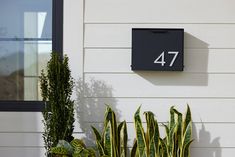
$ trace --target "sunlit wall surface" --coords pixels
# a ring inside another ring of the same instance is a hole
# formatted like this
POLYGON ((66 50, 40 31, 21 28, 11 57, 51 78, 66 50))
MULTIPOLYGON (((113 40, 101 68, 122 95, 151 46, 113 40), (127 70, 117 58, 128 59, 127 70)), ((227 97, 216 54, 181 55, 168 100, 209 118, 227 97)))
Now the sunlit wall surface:
POLYGON ((52 46, 52 0, 0 0, 0 8, 1 12, 0 17, 0 100, 40 100, 40 93, 39 82, 38 78, 40 75, 41 69, 45 67, 51 52, 52 46))

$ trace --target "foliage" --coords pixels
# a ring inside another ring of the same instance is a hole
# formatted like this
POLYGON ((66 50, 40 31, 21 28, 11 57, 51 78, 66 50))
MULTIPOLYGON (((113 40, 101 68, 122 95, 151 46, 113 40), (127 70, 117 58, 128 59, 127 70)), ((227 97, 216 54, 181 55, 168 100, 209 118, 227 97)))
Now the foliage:
POLYGON ((86 147, 83 141, 78 139, 75 139, 70 142, 70 143, 64 140, 59 140, 59 142, 56 147, 52 147, 50 151, 53 154, 57 157, 95 157, 95 152, 94 150, 90 148, 86 148, 86 147))
POLYGON ((170 112, 170 121, 168 125, 164 125, 166 132, 166 138, 161 142, 164 142, 167 150, 167 156, 170 157, 190 157, 190 154, 189 147, 193 140, 192 139, 192 125, 191 112, 189 106, 187 106, 187 110, 184 120, 182 115, 183 114, 179 112, 173 107, 171 107, 170 112))
POLYGON ((126 157, 127 155, 127 131, 126 122, 124 121, 117 125, 116 118, 114 111, 108 106, 106 108, 104 123, 104 127, 103 130, 102 135, 100 134, 96 128, 92 127, 94 133, 96 137, 96 143, 99 153, 100 156, 116 157, 126 157))
POLYGON ((154 119, 154 115, 153 113, 149 111, 144 113, 145 115, 146 120, 147 124, 147 132, 144 132, 140 116, 140 107, 139 107, 136 112, 134 116, 135 127, 136 135, 137 136, 135 142, 134 140, 134 145, 131 152, 131 157, 158 157, 159 155, 159 145, 160 141, 158 125, 157 121, 154 119))
POLYGON ((42 98, 45 103, 45 109, 43 112, 44 121, 43 119, 44 126, 44 130, 43 137, 47 154, 47 156, 50 156, 48 152, 49 152, 50 148, 56 146, 59 140, 63 140, 70 141, 73 139, 72 135, 74 127, 73 125, 74 121, 74 101, 71 100, 71 96, 74 83, 71 74, 68 64, 68 57, 66 56, 62 59, 57 53, 53 52, 49 61, 47 65, 46 73, 42 70, 40 79, 41 91, 42 98))
POLYGON ((166 132, 166 136, 164 139, 160 138, 159 130, 158 128, 158 124, 156 120, 154 120, 154 114, 151 112, 144 112, 146 118, 147 126, 147 130, 145 133, 143 128, 140 116, 140 106, 135 114, 134 118, 135 122, 136 138, 131 153, 131 157, 190 157, 189 147, 192 142, 192 126, 191 113, 188 105, 186 115, 184 119, 182 118, 182 114, 172 107, 171 106, 170 113, 170 121, 167 125, 163 124, 165 128, 166 132))

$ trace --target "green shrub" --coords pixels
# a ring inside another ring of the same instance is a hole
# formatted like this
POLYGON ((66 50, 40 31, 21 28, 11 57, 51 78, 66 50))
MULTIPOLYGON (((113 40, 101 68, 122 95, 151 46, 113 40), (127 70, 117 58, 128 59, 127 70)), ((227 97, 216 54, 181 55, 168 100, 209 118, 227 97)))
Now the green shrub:
POLYGON ((40 80, 41 89, 41 93, 43 100, 45 103, 45 109, 43 112, 43 116, 44 130, 43 137, 47 154, 47 156, 50 156, 49 152, 50 148, 56 146, 59 140, 63 140, 70 141, 73 139, 72 135, 74 127, 73 122, 74 124, 74 101, 71 100, 71 96, 74 83, 71 74, 68 64, 68 58, 66 55, 62 60, 58 54, 53 52, 51 55, 51 58, 47 65, 46 73, 42 70, 40 80))

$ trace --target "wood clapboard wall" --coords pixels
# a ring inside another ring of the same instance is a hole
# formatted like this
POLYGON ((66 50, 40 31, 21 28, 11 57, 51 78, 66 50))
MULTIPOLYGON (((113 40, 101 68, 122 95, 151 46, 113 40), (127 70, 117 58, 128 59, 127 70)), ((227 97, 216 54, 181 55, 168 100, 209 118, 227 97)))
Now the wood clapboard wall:
MULTIPOLYGON (((76 137, 84 138, 88 145, 93 145, 94 138, 89 125, 93 125, 101 129, 105 104, 110 104, 117 114, 118 121, 127 120, 129 136, 128 146, 131 147, 135 135, 133 121, 133 115, 139 105, 142 105, 142 112, 149 110, 155 113, 158 122, 167 122, 169 118, 169 108, 173 105, 183 113, 188 103, 191 107, 193 119, 193 135, 195 140, 192 145, 191 150, 192 157, 227 157, 235 154, 235 72, 235 0, 178 0, 174 1, 168 0, 79 0, 64 1, 65 7, 64 20, 64 48, 69 57, 73 75, 77 81, 74 98, 78 100, 76 111, 78 115, 75 132, 76 137), (185 28, 185 72, 134 72, 130 70, 131 52, 131 28, 185 28)), ((43 129, 41 113, 24 113, 14 112, 12 113, 0 113, 0 157, 20 156, 25 157, 43 157, 44 153, 42 135, 43 129)), ((161 128, 162 137, 165 131, 161 128)))
MULTIPOLYGON (((223 157, 230 156, 235 153, 234 133, 235 129, 235 64, 234 60, 235 54, 235 1, 229 0, 220 1, 218 0, 193 0, 195 1, 181 0, 174 1, 166 0, 162 1, 158 0, 85 0, 84 9, 84 66, 83 76, 85 84, 83 91, 84 97, 82 110, 83 110, 81 125, 94 124, 100 126, 103 119, 103 111, 105 107, 104 103, 110 104, 117 113, 119 121, 126 120, 128 123, 129 137, 128 146, 131 146, 135 136, 133 120, 133 115, 138 106, 142 104, 142 111, 150 110, 154 112, 159 122, 167 122, 169 118, 169 108, 174 104, 180 111, 184 112, 186 108, 186 104, 189 104, 192 110, 193 120, 194 142, 191 148, 192 157, 223 157), (184 28, 185 32, 185 68, 184 72, 133 72, 130 67, 131 63, 131 32, 132 28, 184 28)), ((91 140, 92 133, 83 133, 91 140)), ((164 135, 162 128, 160 132, 164 135)))

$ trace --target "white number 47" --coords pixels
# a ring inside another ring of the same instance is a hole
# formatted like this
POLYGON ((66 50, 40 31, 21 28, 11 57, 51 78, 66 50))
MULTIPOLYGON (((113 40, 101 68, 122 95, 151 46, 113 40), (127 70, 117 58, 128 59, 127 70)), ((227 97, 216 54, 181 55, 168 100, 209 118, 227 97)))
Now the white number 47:
MULTIPOLYGON (((161 66, 164 66, 166 62, 165 61, 165 52, 164 51, 155 59, 154 63, 159 64, 161 64, 161 66)), ((168 54, 173 55, 175 56, 173 57, 169 66, 171 67, 174 63, 177 57, 179 52, 175 51, 169 51, 168 54)))

